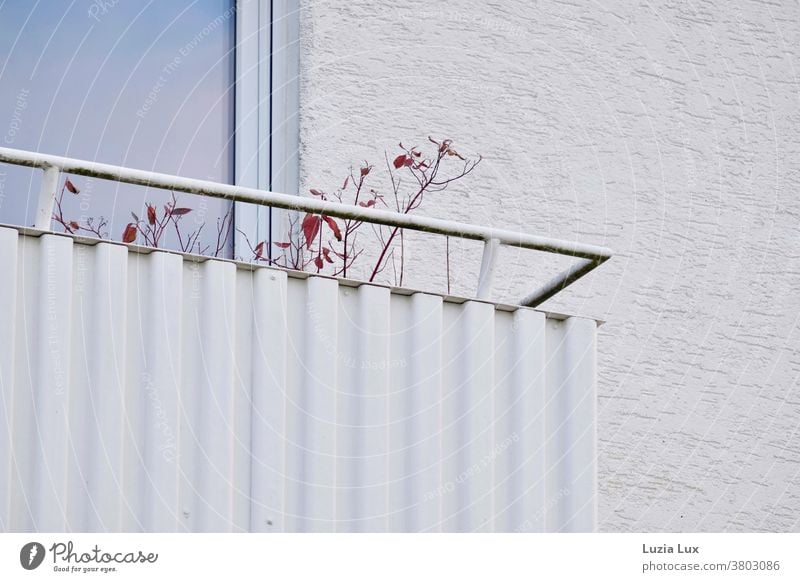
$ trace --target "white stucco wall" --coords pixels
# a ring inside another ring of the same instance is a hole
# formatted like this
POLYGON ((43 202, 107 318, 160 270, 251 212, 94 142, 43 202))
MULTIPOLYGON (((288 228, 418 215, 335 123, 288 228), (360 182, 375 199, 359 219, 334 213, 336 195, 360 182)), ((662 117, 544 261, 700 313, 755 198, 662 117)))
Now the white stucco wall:
MULTIPOLYGON (((304 0, 301 19, 301 185, 328 189, 339 183, 347 166, 365 158, 379 162, 397 141, 423 144, 427 135, 454 137, 460 150, 484 154, 485 164, 463 186, 428 200, 427 214, 608 245, 618 254, 597 272, 545 306, 606 319, 599 338, 599 529, 607 531, 652 530, 749 530, 800 531, 800 332, 796 329, 800 304, 800 146, 797 69, 800 40, 800 9, 795 1, 766 2, 596 3, 506 0, 492 3, 357 0, 346 2, 304 0)), ((532 254, 507 251, 499 279, 500 297, 520 296, 554 269, 553 261, 534 261, 532 254)), ((442 240, 411 247, 408 285, 427 288, 442 284, 442 240)), ((480 253, 476 246, 454 247, 455 291, 467 292, 480 253)))

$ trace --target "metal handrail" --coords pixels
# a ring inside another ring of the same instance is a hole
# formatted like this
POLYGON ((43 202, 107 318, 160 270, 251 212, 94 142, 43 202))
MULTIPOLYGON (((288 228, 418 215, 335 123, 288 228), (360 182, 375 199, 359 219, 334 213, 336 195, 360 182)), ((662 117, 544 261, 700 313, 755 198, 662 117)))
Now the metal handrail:
POLYGON ((474 240, 481 240, 485 243, 476 296, 481 299, 489 299, 499 245, 536 250, 580 258, 581 261, 523 299, 520 304, 533 307, 551 297, 610 258, 613 251, 604 247, 554 239, 506 230, 460 223, 453 221, 356 206, 226 184, 159 173, 15 149, 0 147, 0 162, 41 169, 44 173, 34 227, 43 230, 49 230, 56 196, 59 172, 63 172, 119 182, 269 206, 276 208, 322 214, 343 219, 354 219, 370 223, 474 240))

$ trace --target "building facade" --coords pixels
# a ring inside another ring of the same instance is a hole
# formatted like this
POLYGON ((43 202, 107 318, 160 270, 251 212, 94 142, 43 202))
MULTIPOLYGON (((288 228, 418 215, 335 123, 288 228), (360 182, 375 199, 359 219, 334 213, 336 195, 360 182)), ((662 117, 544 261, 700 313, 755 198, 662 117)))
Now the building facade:
MULTIPOLYGON (((0 99, 7 124, 2 145, 305 196, 339 189, 352 168, 372 167, 370 178, 385 195, 392 161, 403 147, 426 149, 447 138, 460 156, 483 159, 475 171, 424 200, 418 214, 614 248, 615 258, 541 306, 543 311, 605 321, 597 333, 597 401, 590 425, 596 432, 596 529, 603 531, 797 531, 800 527, 800 398, 798 394, 797 308, 800 295, 798 216, 798 82, 796 78, 800 9, 792 3, 606 4, 509 1, 501 3, 358 0, 346 3, 270 0, 208 1, 158 14, 120 3, 93 1, 66 13, 33 20, 28 7, 5 7, 0 99)), ((480 242, 410 233, 403 241, 403 279, 382 282, 445 297, 473 297, 482 257, 480 242)), ((504 247, 499 255, 493 300, 512 304, 570 264, 570 259, 504 247)), ((231 238, 219 256, 248 260, 248 241, 267 241, 267 249, 299 234, 288 213, 236 203, 231 238)), ((75 216, 106 214, 111 238, 119 239, 129 220, 129 200, 141 206, 161 195, 127 186, 103 190, 89 177, 69 204, 75 216)), ((31 226, 38 182, 11 171, 2 175, 1 222, 31 226)), ((195 199, 192 208, 217 221, 231 208, 218 200, 205 208, 195 199)), ((556 486, 551 504, 564 506, 566 495, 556 486)), ((367 278, 370 272, 354 268, 351 278, 367 278)))

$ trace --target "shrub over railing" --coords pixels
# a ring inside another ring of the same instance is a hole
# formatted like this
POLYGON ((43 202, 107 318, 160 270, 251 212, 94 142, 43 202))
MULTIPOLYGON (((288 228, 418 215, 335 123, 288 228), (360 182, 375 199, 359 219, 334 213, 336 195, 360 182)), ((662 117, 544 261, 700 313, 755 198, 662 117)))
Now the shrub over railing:
MULTIPOLYGON (((251 254, 248 259, 281 267, 345 277, 371 244, 375 263, 369 269, 369 282, 373 281, 391 265, 395 284, 402 285, 405 271, 405 245, 403 229, 397 226, 378 226, 372 230, 373 238, 365 243, 362 234, 363 219, 338 219, 322 214, 306 213, 300 217, 297 213, 287 213, 289 240, 272 242, 274 249, 270 252, 268 240, 252 241, 240 230, 251 254)), ((451 139, 438 140, 428 137, 427 147, 407 147, 400 143, 398 152, 390 158, 388 152, 384 153, 389 184, 382 187, 375 182, 374 166, 368 162, 350 169, 341 186, 334 189, 310 189, 310 194, 322 200, 354 205, 365 208, 384 207, 402 214, 409 214, 419 209, 427 196, 445 190, 451 184, 471 174, 482 160, 480 155, 468 158, 456 151, 451 139)), ((206 227, 205 221, 195 222, 192 231, 184 228, 183 217, 192 212, 192 207, 179 206, 177 197, 173 191, 171 199, 159 209, 156 204, 146 203, 139 213, 131 211, 132 221, 126 224, 118 240, 163 249, 166 233, 173 230, 179 250, 217 257, 226 248, 233 231, 232 207, 216 221, 216 244, 201 246, 200 235, 206 227)), ((80 190, 70 178, 66 178, 56 198, 52 219, 68 233, 77 234, 83 233, 102 239, 110 239, 108 219, 104 217, 90 217, 80 221, 64 216, 64 193, 79 194, 80 190)), ((448 287, 449 281, 449 255, 446 259, 448 287)))

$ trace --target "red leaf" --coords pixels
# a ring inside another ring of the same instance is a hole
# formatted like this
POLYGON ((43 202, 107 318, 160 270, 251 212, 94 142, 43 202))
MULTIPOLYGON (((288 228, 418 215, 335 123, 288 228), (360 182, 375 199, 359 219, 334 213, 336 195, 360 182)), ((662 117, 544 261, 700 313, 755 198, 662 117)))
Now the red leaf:
POLYGON ((371 207, 375 205, 375 200, 370 200, 366 202, 359 202, 359 206, 366 207, 371 207))
POLYGON ((404 154, 397 157, 393 162, 395 169, 398 169, 404 166, 408 167, 413 164, 413 159, 409 156, 404 154))
POLYGON ((367 175, 368 175, 371 170, 371 166, 365 166, 360 169, 360 175, 363 177, 367 175))
POLYGON ((150 225, 155 225, 156 223, 156 212, 155 207, 149 204, 147 206, 147 213, 148 221, 150 225))
POLYGON ((342 235, 339 226, 333 218, 328 216, 324 216, 323 218, 330 228, 338 242, 342 240, 342 235))
POLYGON ((67 190, 73 194, 77 194, 81 191, 68 179, 66 179, 65 182, 65 186, 67 190))
POLYGON ((123 233, 122 238, 123 243, 131 243, 135 241, 137 236, 137 229, 135 223, 128 223, 123 233))
POLYGON ((332 258, 330 256, 330 249, 326 247, 322 249, 322 251, 325 259, 328 263, 332 263, 334 262, 332 258))
POLYGON ((175 208, 171 210, 171 214, 181 216, 186 214, 192 211, 192 209, 190 208, 175 208))
POLYGON ((75 221, 71 221, 69 224, 71 229, 75 231, 79 230, 80 228, 79 224, 75 221))
POLYGON ((322 259, 320 256, 316 256, 318 257, 315 257, 314 262, 318 269, 322 269, 324 266, 324 264, 322 259))
POLYGON ((315 196, 324 196, 324 192, 317 189, 312 189, 314 188, 310 189, 310 193, 315 196))
POLYGON ((347 188, 349 181, 349 176, 346 177, 341 189, 343 190, 347 188))
POLYGON ((321 219, 318 215, 308 214, 304 217, 302 224, 302 228, 306 243, 307 249, 310 249, 313 243, 315 238, 319 231, 321 223, 321 219))
POLYGON ((261 259, 263 254, 264 246, 264 241, 263 241, 259 243, 258 244, 254 250, 255 256, 257 259, 261 259))
POLYGON ((291 243, 287 242, 273 242, 273 244, 280 248, 285 249, 289 247, 291 243))

